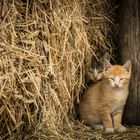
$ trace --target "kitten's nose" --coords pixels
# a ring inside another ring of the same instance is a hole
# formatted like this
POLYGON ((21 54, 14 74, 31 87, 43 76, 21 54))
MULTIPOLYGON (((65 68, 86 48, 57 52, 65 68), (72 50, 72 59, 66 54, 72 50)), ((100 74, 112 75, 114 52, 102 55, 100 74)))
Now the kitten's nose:
POLYGON ((115 83, 115 87, 119 87, 119 84, 115 83))

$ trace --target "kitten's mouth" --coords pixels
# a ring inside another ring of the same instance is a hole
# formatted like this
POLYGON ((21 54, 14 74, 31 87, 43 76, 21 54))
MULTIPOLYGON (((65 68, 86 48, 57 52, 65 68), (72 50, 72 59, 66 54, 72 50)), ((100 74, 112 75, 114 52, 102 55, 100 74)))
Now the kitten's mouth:
POLYGON ((120 88, 120 86, 118 85, 114 85, 114 88, 120 88))
POLYGON ((119 88, 119 84, 114 84, 114 87, 119 88))

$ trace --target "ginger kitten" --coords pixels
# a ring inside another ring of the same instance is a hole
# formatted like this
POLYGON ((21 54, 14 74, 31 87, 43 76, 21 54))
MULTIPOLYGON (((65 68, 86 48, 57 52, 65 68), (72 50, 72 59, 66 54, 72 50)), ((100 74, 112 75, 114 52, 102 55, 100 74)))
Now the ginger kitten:
POLYGON ((109 132, 114 132, 114 130, 118 131, 119 132, 125 132, 126 128, 121 124, 122 115, 124 106, 125 105, 128 94, 128 87, 130 79, 131 73, 131 62, 127 61, 123 66, 119 65, 111 65, 107 58, 104 62, 104 66, 103 79, 95 84, 94 84, 88 88, 83 96, 81 101, 79 105, 79 109, 80 119, 84 121, 85 124, 93 126, 96 129, 101 129, 105 128, 105 131, 111 133, 109 132))

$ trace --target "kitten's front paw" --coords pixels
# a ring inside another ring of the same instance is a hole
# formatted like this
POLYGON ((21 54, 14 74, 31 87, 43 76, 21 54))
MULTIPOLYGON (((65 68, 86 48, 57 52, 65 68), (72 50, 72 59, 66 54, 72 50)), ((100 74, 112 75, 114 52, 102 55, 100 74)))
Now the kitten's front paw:
POLYGON ((105 128, 105 132, 108 133, 113 133, 114 132, 114 128, 105 128))
POLYGON ((121 126, 121 127, 116 129, 117 132, 126 132, 127 130, 127 128, 123 126, 121 126))
POLYGON ((97 124, 99 125, 95 125, 93 126, 95 130, 103 130, 104 128, 105 127, 101 124, 97 124))

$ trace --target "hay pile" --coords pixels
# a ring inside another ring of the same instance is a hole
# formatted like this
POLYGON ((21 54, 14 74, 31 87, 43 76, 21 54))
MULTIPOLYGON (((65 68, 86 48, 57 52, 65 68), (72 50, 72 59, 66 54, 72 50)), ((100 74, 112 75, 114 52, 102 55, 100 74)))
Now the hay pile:
POLYGON ((84 29, 83 20, 78 2, 69 0, 69 1, 61 0, 63 1, 25 1, 18 0, 14 1, 3 1, 1 4, 1 12, 2 10, 0 29, 0 87, 1 91, 0 100, 0 127, 1 125, 0 133, 1 139, 11 137, 14 139, 22 139, 22 134, 35 132, 39 128, 43 122, 47 123, 47 129, 57 134, 60 128, 65 124, 70 126, 68 116, 72 114, 73 102, 76 98, 78 100, 81 87, 83 84, 84 79, 82 75, 86 66, 90 65, 90 60, 92 55, 90 46, 87 39, 86 33, 84 29))
POLYGON ((84 87, 86 70, 91 66, 91 62, 93 55, 100 58, 104 52, 112 52, 111 42, 112 44, 111 36, 113 21, 111 20, 113 7, 106 0, 59 0, 55 1, 51 0, 3 0, 0 4, 1 15, 0 19, 0 96, 0 139, 8 139, 12 140, 28 139, 75 139, 100 138, 101 134, 97 132, 94 132, 74 120, 76 113, 74 109, 74 102, 78 104, 81 91, 84 87))

